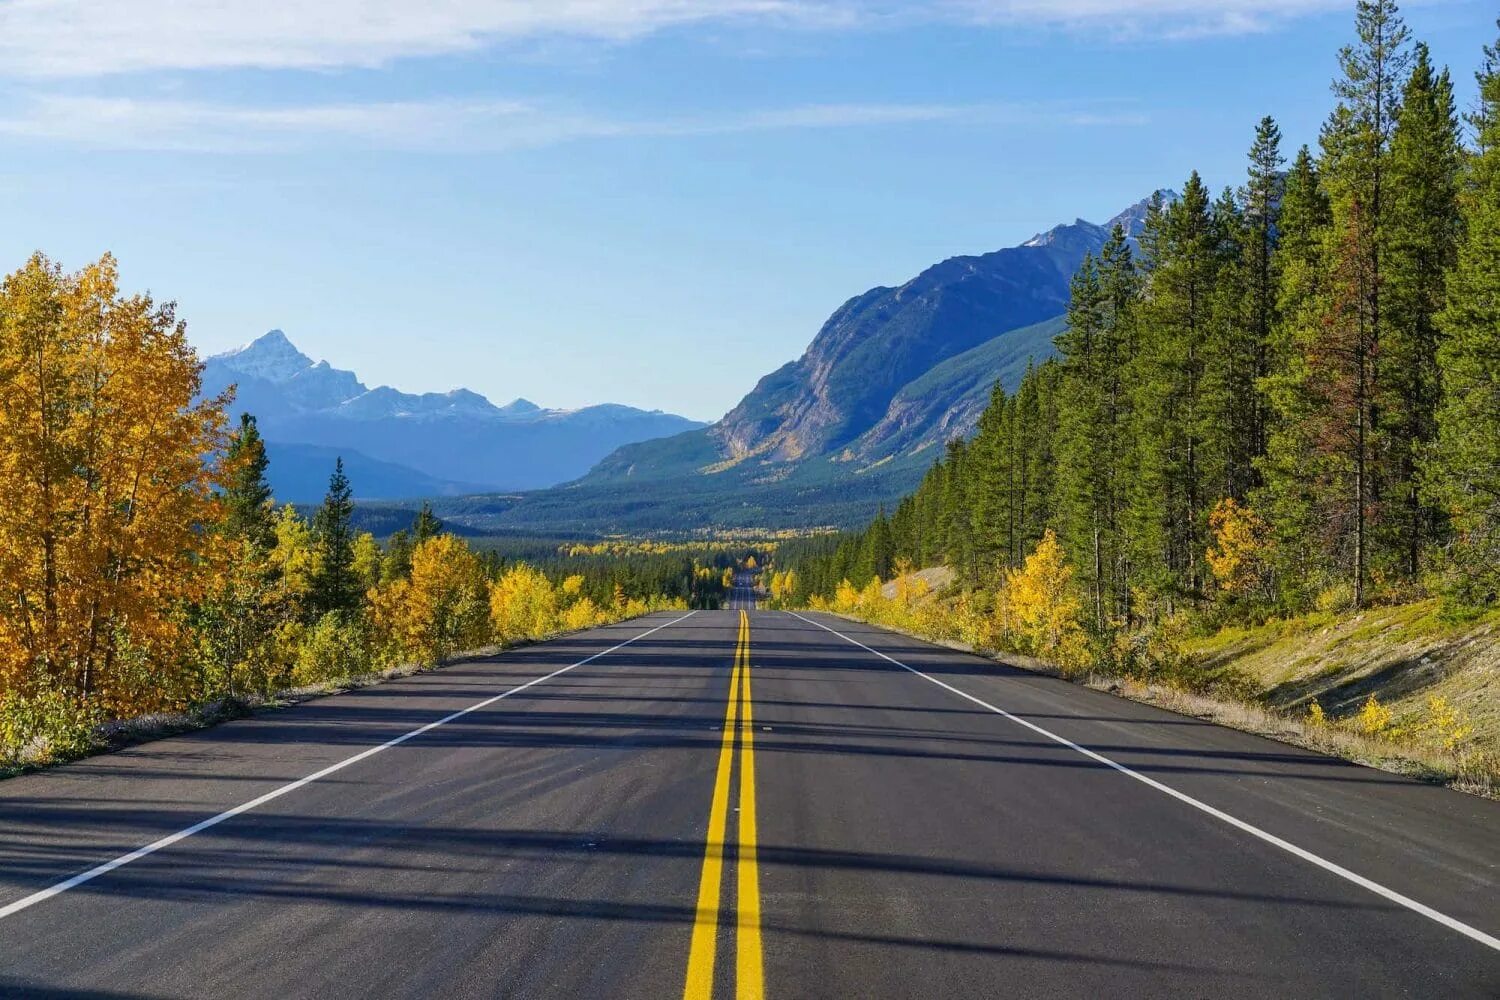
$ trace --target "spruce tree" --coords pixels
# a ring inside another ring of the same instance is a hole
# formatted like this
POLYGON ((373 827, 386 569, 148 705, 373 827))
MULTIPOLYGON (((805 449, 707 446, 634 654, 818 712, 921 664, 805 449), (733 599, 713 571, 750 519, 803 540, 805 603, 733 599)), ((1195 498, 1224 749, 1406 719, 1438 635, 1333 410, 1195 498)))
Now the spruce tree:
POLYGON ((225 508, 224 531, 230 537, 244 541, 266 552, 275 544, 275 532, 272 508, 272 489, 266 477, 269 461, 254 415, 241 414, 240 427, 231 436, 225 452, 224 466, 226 474, 221 498, 225 508))
POLYGON ((329 488, 313 519, 312 528, 319 556, 311 581, 309 604, 314 616, 356 609, 360 602, 359 582, 353 567, 354 532, 352 522, 354 506, 351 487, 339 456, 329 482, 329 488))
POLYGON ((1341 76, 1332 84, 1338 103, 1319 136, 1324 158, 1320 172, 1330 195, 1333 221, 1326 247, 1325 269, 1336 285, 1321 322, 1327 335, 1314 348, 1320 364, 1322 416, 1332 464, 1324 485, 1337 494, 1325 497, 1335 531, 1328 538, 1329 554, 1344 567, 1353 588, 1356 607, 1364 603, 1373 540, 1382 535, 1378 520, 1389 483, 1400 478, 1381 466, 1387 456, 1379 414, 1382 368, 1376 364, 1389 318, 1385 313, 1386 264, 1384 255, 1391 204, 1390 173, 1391 144, 1400 110, 1399 91, 1410 63, 1409 33, 1393 0, 1359 0, 1356 11, 1357 43, 1340 51, 1341 76))
POLYGON ((430 501, 424 500, 418 513, 414 520, 410 534, 412 543, 415 547, 443 532, 444 527, 443 522, 434 515, 430 501))
POLYGON ((1500 45, 1484 48, 1485 59, 1478 74, 1479 96, 1477 109, 1470 119, 1477 144, 1467 163, 1461 199, 1466 232, 1458 247, 1456 265, 1447 275, 1445 307, 1436 319, 1443 336, 1437 355, 1443 391, 1436 413, 1437 435, 1424 471, 1426 495, 1444 508, 1452 519, 1454 566, 1449 587, 1462 600, 1477 604, 1492 603, 1500 596, 1500 45))
MULTIPOLYGON (((1281 132, 1274 119, 1267 115, 1258 123, 1255 138, 1250 151, 1247 181, 1241 192, 1243 225, 1241 269, 1245 288, 1248 332, 1254 344, 1254 377, 1258 382, 1270 372, 1270 340, 1278 319, 1277 299, 1280 276, 1276 246, 1279 234, 1278 222, 1284 186, 1282 171, 1284 160, 1280 151, 1281 132)), ((1263 399, 1256 402, 1254 434, 1256 456, 1265 452, 1269 431, 1267 408, 1263 399)))
POLYGON ((1266 419, 1266 448, 1258 463, 1262 484, 1251 500, 1272 526, 1273 542, 1271 557, 1281 598, 1290 609, 1303 605, 1317 586, 1325 561, 1322 546, 1314 543, 1322 536, 1313 463, 1316 429, 1310 393, 1306 346, 1317 338, 1326 291, 1323 244, 1331 222, 1331 211, 1310 151, 1303 145, 1287 173, 1279 218, 1274 268, 1279 277, 1274 319, 1267 345, 1267 374, 1259 381, 1266 419))
POLYGON ((1387 322, 1377 361, 1379 430, 1388 456, 1384 463, 1388 513, 1383 520, 1383 550, 1389 552, 1395 573, 1415 580, 1422 551, 1439 533, 1439 515, 1420 495, 1417 468, 1422 454, 1436 435, 1435 416, 1439 394, 1437 314, 1445 298, 1445 276, 1455 263, 1460 229, 1458 194, 1461 154, 1452 85, 1446 70, 1435 72, 1426 46, 1418 43, 1391 144, 1389 212, 1385 230, 1384 291, 1387 322))
POLYGON ((1215 358, 1213 299, 1222 264, 1221 241, 1215 230, 1207 190, 1195 171, 1186 183, 1181 199, 1148 219, 1148 292, 1142 303, 1139 354, 1132 374, 1133 464, 1129 517, 1135 563, 1156 569, 1148 585, 1173 609, 1176 597, 1200 593, 1211 484, 1223 481, 1227 449, 1217 409, 1208 405, 1205 377, 1215 358))

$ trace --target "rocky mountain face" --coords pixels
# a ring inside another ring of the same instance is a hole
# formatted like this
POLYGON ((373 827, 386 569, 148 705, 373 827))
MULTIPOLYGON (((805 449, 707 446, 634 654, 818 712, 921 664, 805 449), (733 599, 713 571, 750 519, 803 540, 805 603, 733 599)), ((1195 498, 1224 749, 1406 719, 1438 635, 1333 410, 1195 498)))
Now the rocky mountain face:
POLYGON ((408 394, 387 386, 369 388, 353 373, 307 357, 279 330, 273 330, 242 347, 206 359, 203 377, 205 395, 235 386, 234 412, 255 414, 272 458, 271 477, 279 499, 299 502, 320 497, 328 474, 316 475, 315 465, 344 453, 357 496, 390 498, 491 490, 535 489, 576 478, 617 447, 705 426, 682 416, 612 404, 569 410, 544 409, 523 398, 499 407, 478 393, 462 388, 443 393, 408 394))
POLYGON ((1017 246, 977 256, 954 257, 933 266, 897 288, 876 287, 844 303, 826 322, 802 357, 767 375, 722 421, 692 435, 629 447, 603 461, 583 482, 637 475, 720 473, 745 464, 752 479, 785 479, 791 473, 781 468, 819 460, 847 464, 852 471, 912 454, 972 430, 996 380, 1014 389, 1029 360, 1049 357, 1068 302, 1069 281, 1086 254, 1100 251, 1116 223, 1133 239, 1140 234, 1149 200, 1145 199, 1101 225, 1081 220, 1055 227, 1017 246))

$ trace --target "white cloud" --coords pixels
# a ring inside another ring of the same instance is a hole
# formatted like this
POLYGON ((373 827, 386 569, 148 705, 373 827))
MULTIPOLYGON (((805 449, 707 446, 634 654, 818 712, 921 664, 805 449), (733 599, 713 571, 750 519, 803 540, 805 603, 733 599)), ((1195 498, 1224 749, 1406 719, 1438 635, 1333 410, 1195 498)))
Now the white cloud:
POLYGON ((319 69, 383 65, 395 59, 466 52, 521 39, 562 36, 622 40, 678 25, 728 21, 802 27, 844 27, 862 24, 903 24, 936 21, 1101 31, 1113 34, 1183 35, 1261 30, 1287 18, 1347 6, 1345 0, 883 0, 319 0, 303 3, 267 0, 0 0, 0 74, 16 77, 84 77, 133 71, 218 69, 242 67, 319 69))
POLYGON ((981 24, 1035 26, 1084 31, 1101 31, 1117 37, 1193 37, 1212 34, 1246 34, 1268 30, 1283 22, 1303 16, 1351 8, 1349 0, 940 0, 941 7, 952 16, 981 24))
POLYGON ((519 100, 455 100, 270 107, 250 107, 189 101, 86 97, 40 94, 27 99, 18 113, 0 117, 0 134, 97 148, 223 152, 245 152, 337 148, 431 151, 489 151, 545 146, 580 140, 643 137, 667 138, 798 129, 833 129, 922 123, 1136 125, 1145 119, 1138 113, 1106 106, 1083 106, 1064 103, 961 105, 923 104, 815 104, 776 109, 650 119, 612 119, 519 100))
POLYGON ((21 76, 84 76, 154 69, 273 68, 323 68, 380 65, 396 58, 472 51, 498 41, 552 35, 624 39, 679 24, 740 18, 817 24, 836 22, 846 17, 837 3, 820 0, 320 0, 297 4, 282 0, 189 0, 173 4, 155 0, 0 0, 0 72, 21 76))

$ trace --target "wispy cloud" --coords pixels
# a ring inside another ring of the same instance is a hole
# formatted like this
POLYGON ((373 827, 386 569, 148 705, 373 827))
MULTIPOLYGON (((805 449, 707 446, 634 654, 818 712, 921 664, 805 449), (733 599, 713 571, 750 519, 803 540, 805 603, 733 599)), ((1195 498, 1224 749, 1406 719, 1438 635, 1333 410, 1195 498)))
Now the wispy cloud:
POLYGON ((940 0, 940 6, 951 16, 976 23, 1003 26, 1033 26, 1075 31, 1100 32, 1119 38, 1181 38, 1259 33, 1300 17, 1349 8, 1348 0, 940 0))
POLYGON ((494 99, 363 103, 268 107, 253 107, 172 100, 83 97, 38 93, 24 101, 18 112, 0 116, 0 135, 112 149, 243 152, 336 148, 430 151, 490 151, 547 146, 573 141, 644 137, 670 138, 803 129, 820 130, 930 123, 1015 124, 1061 123, 1082 126, 1129 126, 1145 122, 1141 113, 1112 106, 1074 105, 1066 103, 957 105, 935 104, 812 104, 782 108, 646 119, 621 119, 570 111, 532 102, 494 99))
POLYGON ((1343 0, 881 0, 407 0, 325 0, 297 4, 247 0, 197 0, 178 4, 153 0, 0 0, 0 74, 16 77, 86 77, 138 71, 242 68, 311 69, 381 65, 403 58, 470 52, 510 41, 554 36, 625 40, 676 26, 733 22, 802 28, 833 28, 929 22, 951 22, 1161 36, 1260 31, 1293 17, 1348 6, 1343 0))
POLYGON ((379 65, 398 58, 469 52, 500 41, 560 35, 624 40, 677 25, 736 19, 816 25, 844 23, 854 12, 833 0, 419 0, 319 0, 313 3, 280 3, 263 0, 200 0, 168 4, 157 0, 0 0, 0 71, 14 76, 71 77, 159 69, 189 70, 244 67, 309 69, 379 65))

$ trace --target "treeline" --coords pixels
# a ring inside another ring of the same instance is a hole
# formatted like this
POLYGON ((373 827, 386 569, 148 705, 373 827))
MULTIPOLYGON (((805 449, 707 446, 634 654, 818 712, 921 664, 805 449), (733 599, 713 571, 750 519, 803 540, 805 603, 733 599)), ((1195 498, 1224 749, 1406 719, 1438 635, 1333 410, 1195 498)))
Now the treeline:
POLYGON ((265 448, 252 416, 228 427, 229 394, 202 400, 199 363, 171 306, 119 293, 115 261, 108 256, 72 275, 38 253, 0 285, 0 767, 80 752, 92 745, 98 723, 268 695, 283 689, 342 680, 398 664, 432 664, 458 651, 584 628, 664 608, 712 603, 723 590, 720 568, 677 553, 578 563, 556 553, 536 564, 473 549, 424 508, 385 544, 355 529, 352 487, 338 462, 325 501, 308 516, 272 502, 265 448))
POLYGON ((592 543, 562 542, 549 545, 524 539, 485 539, 475 541, 484 559, 498 571, 515 562, 524 561, 557 580, 578 576, 582 593, 599 602, 610 603, 620 595, 655 595, 682 602, 688 608, 715 609, 724 603, 730 586, 725 571, 763 552, 768 543, 676 542, 632 541, 620 539, 592 543))
POLYGON ((1500 55, 1486 46, 1466 142, 1448 70, 1435 67, 1424 44, 1413 44, 1393 2, 1373 0, 1357 4, 1356 40, 1340 52, 1335 104, 1313 150, 1303 145, 1286 165, 1277 124, 1268 116, 1257 127, 1243 186, 1214 195, 1194 172, 1176 200, 1153 202, 1137 243, 1117 227, 1100 254, 1087 258, 1073 280, 1067 330, 1057 340, 1058 357, 1031 368, 1013 395, 998 387, 973 439, 953 442, 913 495, 858 534, 783 548, 773 583, 788 604, 833 598, 844 580, 857 590, 905 565, 951 565, 965 591, 999 589, 1050 537, 1097 657, 1131 647, 1116 638, 1189 612, 1252 616, 1345 608, 1439 592, 1454 609, 1494 606, 1500 583, 1500 55))

